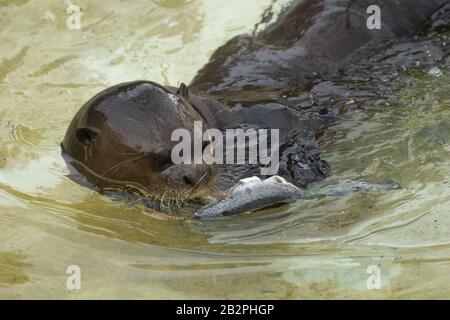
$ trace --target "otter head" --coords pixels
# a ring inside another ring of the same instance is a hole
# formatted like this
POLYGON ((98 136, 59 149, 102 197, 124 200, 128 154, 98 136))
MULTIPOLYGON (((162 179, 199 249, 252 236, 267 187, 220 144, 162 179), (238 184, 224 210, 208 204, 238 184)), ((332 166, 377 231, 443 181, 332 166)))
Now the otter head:
POLYGON ((184 200, 191 197, 199 196, 209 190, 217 177, 218 171, 214 166, 203 164, 174 164, 171 158, 172 148, 179 142, 171 140, 172 131, 182 128, 193 132, 195 121, 202 121, 204 128, 209 126, 196 108, 189 103, 187 88, 183 83, 177 92, 155 83, 147 81, 138 81, 118 85, 102 91, 87 102, 74 117, 61 144, 65 157, 76 170, 86 176, 90 182, 101 188, 131 188, 156 199, 168 199, 184 200))

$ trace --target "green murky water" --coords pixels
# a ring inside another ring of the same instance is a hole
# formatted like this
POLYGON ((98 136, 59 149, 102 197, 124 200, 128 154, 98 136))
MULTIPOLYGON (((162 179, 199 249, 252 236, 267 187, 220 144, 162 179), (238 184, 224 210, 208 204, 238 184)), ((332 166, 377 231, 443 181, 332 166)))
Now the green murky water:
POLYGON ((60 156, 59 144, 72 117, 81 105, 95 93, 113 84, 136 79, 149 79, 172 85, 180 81, 188 82, 206 61, 213 50, 234 35, 251 31, 270 0, 241 1, 233 0, 77 1, 83 11, 81 31, 66 29, 66 11, 70 1, 22 1, 0 1, 0 253, 0 298, 366 298, 450 298, 450 92, 449 60, 440 65, 440 74, 429 74, 427 69, 410 74, 409 82, 389 103, 395 112, 361 112, 335 125, 336 141, 328 146, 324 154, 334 168, 334 179, 395 179, 404 189, 390 192, 363 192, 344 197, 302 201, 292 205, 209 224, 167 220, 111 200, 76 184, 65 177, 67 170, 60 156), (81 290, 68 290, 66 268, 77 264, 81 269, 81 290), (368 290, 366 268, 372 265, 378 266, 381 274, 381 290, 368 290))

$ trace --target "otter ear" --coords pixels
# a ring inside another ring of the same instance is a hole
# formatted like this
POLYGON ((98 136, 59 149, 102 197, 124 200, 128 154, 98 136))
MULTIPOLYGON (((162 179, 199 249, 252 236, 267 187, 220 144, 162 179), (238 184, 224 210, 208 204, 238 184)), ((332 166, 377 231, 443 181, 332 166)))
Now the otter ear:
POLYGON ((181 96, 188 101, 189 101, 189 91, 187 86, 183 83, 181 83, 177 91, 177 94, 181 96))
POLYGON ((94 139, 98 136, 98 132, 95 131, 89 128, 78 128, 76 131, 76 136, 80 142, 87 146, 87 145, 91 144, 94 139))

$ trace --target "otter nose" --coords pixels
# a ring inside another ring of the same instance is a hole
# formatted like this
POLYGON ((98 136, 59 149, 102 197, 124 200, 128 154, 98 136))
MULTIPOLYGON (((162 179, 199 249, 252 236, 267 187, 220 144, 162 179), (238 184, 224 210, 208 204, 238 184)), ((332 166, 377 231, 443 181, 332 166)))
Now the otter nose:
POLYGON ((175 186, 181 189, 190 190, 196 190, 197 188, 210 182, 212 176, 215 172, 210 167, 206 165, 173 165, 163 172, 163 174, 166 178, 169 185, 175 186))
POLYGON ((183 173, 182 178, 185 184, 190 187, 194 187, 198 185, 199 183, 203 183, 209 181, 209 178, 211 174, 211 168, 207 167, 209 166, 199 166, 195 168, 189 168, 192 170, 187 170, 189 171, 183 173))
POLYGON ((188 185, 190 186, 194 186, 196 183, 197 182, 196 179, 191 176, 187 175, 184 175, 183 178, 184 182, 188 185))

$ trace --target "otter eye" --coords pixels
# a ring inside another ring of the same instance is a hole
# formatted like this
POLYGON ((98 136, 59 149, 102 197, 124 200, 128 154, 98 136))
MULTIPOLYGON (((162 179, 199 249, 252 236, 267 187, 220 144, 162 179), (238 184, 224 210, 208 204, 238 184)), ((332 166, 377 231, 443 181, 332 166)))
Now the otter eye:
POLYGON ((170 158, 160 158, 156 157, 152 159, 153 161, 154 166, 159 170, 164 170, 171 166, 173 164, 170 158))

